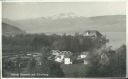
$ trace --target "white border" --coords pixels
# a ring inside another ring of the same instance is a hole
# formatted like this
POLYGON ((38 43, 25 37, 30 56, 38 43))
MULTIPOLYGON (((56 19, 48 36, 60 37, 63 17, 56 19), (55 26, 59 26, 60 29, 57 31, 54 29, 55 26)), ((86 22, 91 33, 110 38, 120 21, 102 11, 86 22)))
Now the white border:
MULTIPOLYGON (((1 34, 0 39, 0 61, 1 59, 0 64, 0 78, 3 79, 34 79, 32 78, 2 78, 2 37, 1 39, 2 33, 1 25, 2 19, 2 2, 89 2, 93 1, 98 2, 98 1, 105 2, 115 2, 120 1, 118 2, 122 1, 120 2, 126 2, 126 14, 128 14, 128 8, 127 10, 128 4, 127 0, 3 0, 1 1, 0 2, 0 36, 1 34)), ((128 29, 127 25, 128 23, 126 18, 126 41, 127 51, 128 49, 128 36, 127 38, 128 33, 128 29)), ((128 78, 128 54, 126 51, 126 69, 127 67, 126 72, 126 78, 128 78)), ((84 78, 85 79, 106 79, 111 78, 109 77, 107 78, 84 78)), ((36 79, 43 79, 41 78, 33 78, 36 79)), ((51 78, 44 78, 47 79, 53 79, 51 78)), ((69 79, 69 78, 61 78, 64 79, 69 79)), ((60 79, 58 78, 53 78, 56 79, 60 79)), ((70 79, 74 79, 75 78, 71 78, 70 79)), ((78 78, 78 79, 82 79, 82 78, 78 78)), ((128 16, 125 17, 128 18, 128 16)), ((116 79, 115 77, 114 79, 116 79)))
POLYGON ((0 2, 0 78, 2 79, 2 26, 1 28, 2 24, 1 26, 2 22, 2 2, 0 2))
POLYGON ((128 55, 127 50, 128 52, 128 36, 127 38, 128 32, 128 26, 127 28, 128 23, 127 18, 128 20, 128 15, 127 17, 128 11, 128 2, 126 2, 126 78, 128 78, 128 55))
POLYGON ((116 1, 123 1, 124 2, 128 0, 2 0, 2 2, 85 2, 90 1, 88 2, 93 1, 98 1, 96 2, 101 1, 106 1, 104 2, 108 1, 113 2, 114 1, 118 2, 116 1))

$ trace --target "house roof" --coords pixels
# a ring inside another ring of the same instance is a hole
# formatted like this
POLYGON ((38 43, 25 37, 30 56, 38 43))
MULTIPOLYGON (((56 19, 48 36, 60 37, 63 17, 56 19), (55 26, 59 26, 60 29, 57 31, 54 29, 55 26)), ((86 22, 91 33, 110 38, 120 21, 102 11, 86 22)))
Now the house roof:
POLYGON ((63 51, 55 50, 51 50, 51 52, 55 55, 54 53, 57 53, 57 55, 64 55, 66 57, 70 57, 72 54, 72 52, 68 51, 63 51))
POLYGON ((88 30, 84 32, 87 33, 87 32, 90 33, 94 33, 98 36, 102 36, 102 35, 99 31, 95 30, 88 30))

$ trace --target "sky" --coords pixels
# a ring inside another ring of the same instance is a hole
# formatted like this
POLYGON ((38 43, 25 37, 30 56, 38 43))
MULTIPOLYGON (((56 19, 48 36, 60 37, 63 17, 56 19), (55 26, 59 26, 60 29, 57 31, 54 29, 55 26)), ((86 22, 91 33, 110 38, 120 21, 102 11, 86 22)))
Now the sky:
POLYGON ((124 15, 126 12, 125 8, 126 6, 125 2, 39 2, 41 3, 37 2, 4 2, 2 5, 2 16, 3 18, 7 18, 13 20, 32 19, 31 18, 45 17, 54 15, 62 13, 70 13, 70 12, 74 13, 78 16, 83 16, 88 17, 95 16, 112 15, 124 15))

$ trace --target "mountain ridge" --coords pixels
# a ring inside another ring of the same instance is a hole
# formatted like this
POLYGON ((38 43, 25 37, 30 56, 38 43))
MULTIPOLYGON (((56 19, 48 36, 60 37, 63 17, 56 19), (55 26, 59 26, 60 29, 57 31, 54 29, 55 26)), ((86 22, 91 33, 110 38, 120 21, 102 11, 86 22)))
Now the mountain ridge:
POLYGON ((76 16, 72 18, 71 17, 61 18, 52 19, 52 16, 51 18, 49 17, 43 17, 32 19, 21 20, 13 21, 17 24, 13 24, 20 28, 24 29, 29 33, 44 33, 51 32, 55 33, 56 32, 60 33, 65 32, 65 33, 72 32, 79 32, 87 30, 98 30, 102 32, 110 32, 108 31, 114 32, 112 31, 117 32, 125 32, 126 26, 126 15, 107 15, 103 16, 96 16, 90 17, 76 16))

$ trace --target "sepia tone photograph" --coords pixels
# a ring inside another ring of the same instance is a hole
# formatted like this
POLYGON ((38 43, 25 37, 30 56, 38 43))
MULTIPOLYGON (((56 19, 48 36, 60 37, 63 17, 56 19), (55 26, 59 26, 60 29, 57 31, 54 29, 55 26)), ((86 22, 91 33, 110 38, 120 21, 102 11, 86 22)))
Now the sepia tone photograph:
POLYGON ((122 79, 126 77, 126 2, 96 2, 91 2, 3 2, 2 5, 2 78, 102 78, 113 77, 112 79, 118 78, 122 79))

